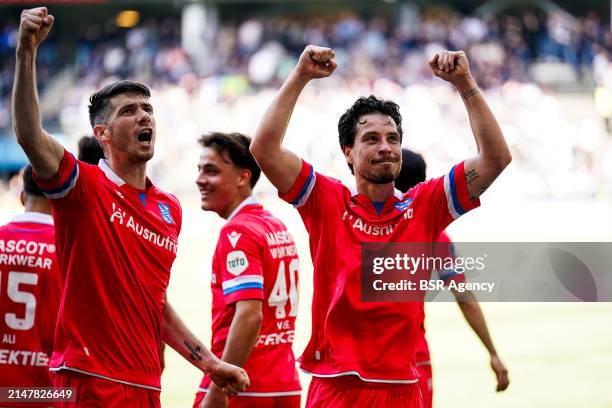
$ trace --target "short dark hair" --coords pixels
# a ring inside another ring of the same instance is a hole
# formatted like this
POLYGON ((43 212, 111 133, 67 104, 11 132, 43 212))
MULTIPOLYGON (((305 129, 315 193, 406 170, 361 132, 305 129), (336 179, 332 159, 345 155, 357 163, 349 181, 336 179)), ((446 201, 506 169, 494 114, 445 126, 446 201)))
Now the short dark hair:
POLYGON ((90 164, 97 165, 101 159, 105 158, 104 152, 98 140, 91 136, 83 136, 78 143, 78 160, 85 162, 90 164))
POLYGON ((92 95, 89 100, 90 104, 88 107, 89 111, 89 117, 92 128, 96 125, 101 123, 105 123, 111 110, 110 99, 115 96, 121 94, 131 94, 144 96, 148 98, 151 96, 149 88, 142 84, 131 81, 123 80, 117 82, 111 83, 92 95))
MULTIPOLYGON (((345 147, 353 147, 356 133, 356 128, 359 122, 360 117, 367 114, 378 113, 387 115, 391 117, 395 123, 400 137, 400 143, 403 135, 402 124, 402 118, 399 110, 399 106, 394 102, 389 100, 384 100, 373 95, 369 95, 371 96, 358 98, 350 108, 346 110, 344 114, 340 117, 338 124, 339 142, 342 149, 345 147)), ((349 167, 352 173, 354 168, 349 163, 349 167)))
POLYGON ((419 183, 425 181, 426 177, 426 165, 425 161, 421 155, 410 150, 406 149, 402 149, 402 164, 399 175, 395 181, 396 188, 403 192, 405 192, 419 183))
POLYGON ((44 193, 34 179, 33 174, 33 170, 30 164, 29 164, 24 167, 23 174, 22 179, 23 177, 23 188, 24 192, 28 195, 40 197, 44 197, 44 193))
POLYGON ((199 140, 200 146, 208 148, 213 148, 221 155, 227 154, 233 164, 241 168, 250 170, 251 174, 250 184, 251 188, 254 188, 261 174, 261 170, 249 150, 251 139, 247 136, 240 133, 230 133, 212 132, 202 136, 199 140))
POLYGON ((402 123, 402 118, 397 104, 392 101, 380 99, 373 95, 369 95, 371 96, 358 98, 350 108, 346 110, 344 114, 340 117, 338 124, 339 142, 342 149, 346 146, 352 147, 354 143, 356 132, 356 128, 360 117, 367 114, 378 113, 390 116, 395 122, 400 138, 403 136, 402 123))

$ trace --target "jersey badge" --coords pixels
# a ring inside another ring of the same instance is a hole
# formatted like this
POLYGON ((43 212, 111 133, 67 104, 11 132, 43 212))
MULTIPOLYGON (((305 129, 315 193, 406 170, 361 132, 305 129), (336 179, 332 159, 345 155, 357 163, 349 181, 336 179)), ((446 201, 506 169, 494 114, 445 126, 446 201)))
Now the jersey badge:
POLYGON ((173 224, 174 222, 170 210, 169 205, 164 203, 158 203, 159 210, 163 220, 168 224, 173 224))
POLYGON ((240 250, 229 252, 226 259, 226 265, 227 271, 235 276, 238 276, 248 268, 249 264, 248 258, 244 252, 240 250))
POLYGON ((394 204, 394 207, 399 211, 404 211, 412 204, 413 200, 412 198, 406 198, 404 201, 398 202, 394 204))

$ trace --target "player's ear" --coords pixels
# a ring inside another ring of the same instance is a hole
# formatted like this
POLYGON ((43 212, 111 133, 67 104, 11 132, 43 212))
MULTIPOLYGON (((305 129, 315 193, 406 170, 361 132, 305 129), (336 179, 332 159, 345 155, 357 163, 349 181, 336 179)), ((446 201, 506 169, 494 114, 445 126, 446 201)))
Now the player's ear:
POLYGON ((102 143, 102 141, 108 139, 110 136, 108 129, 108 126, 104 124, 98 124, 94 126, 93 130, 94 136, 98 141, 98 142, 102 143))
POLYGON ((252 175, 251 171, 248 169, 241 169, 240 173, 239 174, 239 178, 238 185, 241 187, 245 186, 249 186, 250 188, 250 182, 252 175))
POLYGON ((24 206, 25 208, 25 192, 22 190, 20 193, 20 201, 23 207, 24 206))
POLYGON ((347 163, 348 164, 352 166, 354 163, 352 155, 353 146, 344 146, 342 149, 346 159, 347 163))

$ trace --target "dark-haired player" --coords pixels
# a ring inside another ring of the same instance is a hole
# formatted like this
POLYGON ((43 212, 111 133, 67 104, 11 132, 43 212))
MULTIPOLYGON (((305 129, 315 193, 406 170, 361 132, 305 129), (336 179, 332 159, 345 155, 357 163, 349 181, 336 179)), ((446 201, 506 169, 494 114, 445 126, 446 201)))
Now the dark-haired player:
POLYGON ((46 196, 52 199, 59 264, 66 279, 58 320, 51 369, 55 373, 54 386, 76 388, 77 406, 158 407, 160 403, 160 344, 164 341, 231 393, 242 391, 249 381, 244 370, 221 361, 206 349, 185 326, 166 300, 166 292, 182 220, 180 204, 175 197, 157 188, 146 176, 146 164, 153 156, 156 133, 155 118, 148 88, 137 83, 122 80, 105 87, 90 97, 89 113, 94 135, 103 147, 107 159, 96 166, 78 161, 42 128, 36 89, 35 60, 37 49, 50 30, 54 20, 44 7, 22 11, 16 58, 16 69, 13 96, 13 116, 17 138, 35 170, 37 181, 46 196))
POLYGON ((476 156, 456 165, 443 177, 421 184, 405 195, 394 189, 394 181, 400 171, 402 131, 399 106, 372 96, 359 98, 340 118, 338 126, 340 146, 355 177, 355 188, 347 188, 337 181, 314 171, 313 166, 282 146, 282 140, 300 93, 310 80, 329 76, 335 70, 334 52, 327 48, 308 46, 262 119, 251 146, 251 150, 262 170, 278 190, 282 198, 296 206, 309 233, 314 269, 314 292, 312 318, 312 336, 301 358, 301 368, 314 376, 308 392, 307 407, 422 407, 415 361, 415 349, 421 318, 421 303, 367 302, 361 301, 361 244, 369 242, 434 242, 442 231, 455 219, 479 205, 478 198, 510 162, 511 156, 498 124, 472 76, 464 53, 443 51, 428 61, 433 73, 454 85, 463 97, 478 148, 476 156))
POLYGON ((100 143, 92 136, 83 136, 78 143, 78 152, 77 159, 86 163, 94 165, 98 165, 101 159, 105 159, 104 152, 100 143))
POLYGON ((199 142, 203 148, 198 166, 199 174, 196 182, 200 191, 202 208, 216 213, 227 221, 220 233, 213 259, 211 284, 213 296, 212 323, 212 352, 225 361, 245 368, 249 374, 251 385, 249 391, 229 398, 205 375, 194 403, 194 408, 299 408, 301 390, 292 349, 298 305, 298 276, 299 262, 295 244, 284 224, 265 209, 251 193, 261 172, 249 150, 250 139, 242 134, 211 133, 202 137, 199 142))
MULTIPOLYGON (((497 383, 496 391, 504 391, 509 385, 508 371, 498 355, 492 340, 483 314, 478 301, 471 290, 458 291, 452 288, 453 294, 465 319, 488 351, 490 356, 490 364, 496 376, 497 383)), ((433 404, 433 385, 432 370, 429 349, 425 334, 425 315, 423 309, 423 320, 420 325, 420 331, 416 349, 416 363, 419 374, 419 384, 423 398, 425 408, 431 408, 433 404)), ((402 166, 398 177, 395 181, 395 185, 401 192, 406 192, 417 184, 426 181, 426 163, 421 155, 407 149, 402 149, 402 166)), ((444 230, 439 236, 436 256, 443 258, 455 256, 454 245, 444 230)), ((446 282, 453 280, 457 282, 464 282, 466 277, 451 270, 437 271, 439 278, 446 282)))
MULTIPOLYGON (((6 225, 0 227, 0 387, 52 387, 52 381, 48 366, 52 350, 55 325, 62 292, 63 280, 57 264, 51 204, 34 181, 30 165, 23 170, 23 189, 21 193, 21 201, 25 208, 25 213, 16 216, 6 225)), ((23 406, 23 403, 14 403, 2 402, 0 406, 23 406)), ((47 406, 50 404, 34 404, 28 406, 47 406)))

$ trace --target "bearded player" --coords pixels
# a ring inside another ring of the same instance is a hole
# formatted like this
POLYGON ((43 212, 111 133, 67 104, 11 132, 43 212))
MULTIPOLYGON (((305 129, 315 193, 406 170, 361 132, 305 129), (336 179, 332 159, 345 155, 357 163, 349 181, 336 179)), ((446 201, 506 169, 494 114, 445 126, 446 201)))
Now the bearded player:
MULTIPOLYGON (((53 221, 51 214, 51 204, 33 179, 32 169, 29 165, 23 171, 23 189, 20 197, 26 212, 16 216, 6 225, 0 228, 0 387, 52 387, 52 381, 48 366, 52 351, 55 326, 62 290, 63 280, 57 265, 53 221)), ((23 403, 2 402, 0 406, 24 406, 23 403)), ((49 406, 49 404, 29 403, 29 406, 49 406)))
POLYGON ((402 133, 400 109, 395 103, 371 96, 359 98, 340 118, 338 126, 340 146, 350 168, 355 176, 355 187, 347 188, 338 181, 316 172, 313 166, 282 146, 282 141, 299 95, 310 80, 330 76, 336 67, 333 49, 308 46, 264 115, 251 145, 251 150, 262 170, 278 190, 282 198, 296 206, 309 233, 314 269, 314 288, 311 338, 301 358, 301 368, 313 376, 306 403, 306 407, 422 407, 415 361, 415 350, 421 319, 421 303, 365 302, 361 300, 361 260, 362 242, 434 242, 442 231, 456 218, 479 205, 479 197, 510 162, 511 156, 498 124, 470 72, 467 58, 463 52, 440 51, 428 63, 435 75, 451 83, 463 97, 478 148, 476 156, 456 165, 443 177, 421 184, 405 195, 394 189, 394 181, 400 171, 402 133))
MULTIPOLYGON (((486 348, 490 356, 490 364, 495 374, 497 382, 496 391, 505 391, 509 385, 508 371, 498 355, 490 335, 483 313, 473 292, 469 290, 459 291, 452 289, 453 294, 465 319, 486 348)), ((419 384, 423 398, 425 408, 431 408, 433 404, 433 386, 432 369, 428 344, 426 339, 425 316, 423 308, 423 320, 420 325, 420 331, 416 351, 416 364, 419 374, 419 384)), ((395 181, 395 185, 401 192, 406 192, 417 184, 426 181, 426 163, 421 155, 407 149, 402 149, 402 161, 401 170, 398 177, 395 181)), ((454 245, 446 233, 442 232, 439 237, 435 255, 439 258, 455 257, 454 245)), ((465 275, 452 270, 437 271, 440 279, 447 283, 452 280, 458 282, 465 282, 465 275)))
POLYGON ((247 393, 228 398, 206 375, 203 379, 193 407, 202 408, 299 408, 301 389, 292 349, 298 305, 298 276, 299 262, 295 244, 284 224, 265 209, 251 193, 262 173, 249 150, 250 139, 242 134, 211 133, 202 137, 199 142, 203 148, 198 167, 199 173, 196 182, 201 194, 202 209, 216 213, 227 221, 220 233, 213 259, 211 284, 213 296, 212 323, 212 352, 227 362, 245 368, 250 376, 251 386, 247 393))
MULTIPOLYGON (((155 118, 148 88, 138 83, 122 81, 104 87, 90 98, 89 114, 94 135, 103 147, 107 159, 96 166, 78 161, 42 128, 37 95, 35 65, 37 49, 49 32, 54 20, 44 7, 22 11, 16 58, 16 69, 13 93, 13 116, 17 139, 28 157, 36 174, 36 180, 47 197, 52 199, 59 265, 66 279, 58 318, 54 349, 50 365, 56 387, 75 387, 77 398, 76 406, 101 406, 160 407, 160 346, 163 340, 230 393, 242 391, 249 381, 244 370, 221 361, 207 350, 184 325, 165 298, 171 267, 176 255, 178 235, 181 227, 181 208, 178 199, 156 187, 146 176, 146 164, 153 156, 156 133, 155 118)), ((57 406, 68 404, 60 401, 57 406)))

